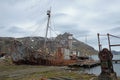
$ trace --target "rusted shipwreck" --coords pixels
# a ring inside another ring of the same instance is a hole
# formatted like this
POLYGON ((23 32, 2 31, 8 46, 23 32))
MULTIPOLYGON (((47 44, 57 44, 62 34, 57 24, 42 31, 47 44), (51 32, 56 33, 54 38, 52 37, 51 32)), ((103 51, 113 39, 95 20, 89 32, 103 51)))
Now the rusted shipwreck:
MULTIPOLYGON (((68 48, 64 48, 59 46, 56 47, 55 45, 52 46, 55 46, 53 51, 51 51, 49 47, 45 49, 41 48, 42 49, 35 50, 25 45, 21 42, 17 40, 13 40, 12 42, 11 51, 10 53, 13 63, 18 64, 32 64, 47 65, 53 65, 58 66, 56 65, 60 66, 64 65, 68 65, 72 63, 74 63, 78 60, 76 60, 76 56, 71 54, 70 56, 70 50, 68 48)), ((48 43, 47 43, 48 45, 50 44, 48 43)))
POLYGON ((22 43, 22 42, 16 40, 12 41, 11 57, 13 62, 17 64, 25 63, 26 64, 33 64, 48 65, 66 65, 76 62, 76 58, 75 60, 76 56, 69 53, 73 52, 71 51, 72 47, 72 34, 68 34, 66 38, 65 36, 65 39, 61 40, 62 35, 61 37, 61 35, 57 38, 56 39, 51 41, 52 40, 47 40, 47 38, 48 28, 51 26, 49 25, 51 14, 50 15, 51 11, 49 10, 48 9, 47 14, 48 18, 46 31, 45 38, 43 42, 45 44, 40 44, 43 46, 39 48, 40 49, 35 50, 23 44, 22 43))

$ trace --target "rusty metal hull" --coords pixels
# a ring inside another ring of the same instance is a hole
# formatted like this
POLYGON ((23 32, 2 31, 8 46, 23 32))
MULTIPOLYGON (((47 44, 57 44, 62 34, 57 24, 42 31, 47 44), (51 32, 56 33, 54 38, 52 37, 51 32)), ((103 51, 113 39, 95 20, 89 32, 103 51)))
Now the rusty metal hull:
POLYGON ((33 64, 37 65, 35 64, 42 65, 57 66, 59 66, 68 65, 76 62, 76 60, 72 60, 70 59, 68 60, 64 59, 64 54, 63 56, 62 50, 61 48, 57 48, 57 49, 56 53, 52 54, 52 53, 50 54, 46 53, 43 51, 36 51, 32 50, 27 47, 23 45, 18 41, 14 41, 13 44, 11 51, 12 50, 11 52, 11 56, 13 63, 18 64, 30 64, 35 65, 33 64))
POLYGON ((57 60, 54 60, 50 59, 52 60, 44 59, 39 59, 37 60, 20 60, 16 61, 12 60, 14 64, 21 65, 19 64, 24 64, 37 65, 41 65, 54 66, 65 66, 78 62, 75 60, 59 60, 55 59, 57 60))

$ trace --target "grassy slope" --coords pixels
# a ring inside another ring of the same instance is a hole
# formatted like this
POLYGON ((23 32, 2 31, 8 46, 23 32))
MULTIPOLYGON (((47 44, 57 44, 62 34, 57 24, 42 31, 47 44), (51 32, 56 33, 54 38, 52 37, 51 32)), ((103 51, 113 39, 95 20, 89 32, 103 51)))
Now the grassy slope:
POLYGON ((89 79, 94 76, 92 76, 85 74, 79 74, 75 72, 71 71, 66 71, 60 68, 60 67, 44 66, 35 66, 25 65, 21 65, 17 66, 15 65, 3 66, 4 65, 0 66, 0 73, 1 71, 0 76, 0 80, 34 80, 32 79, 36 80, 40 80, 41 77, 51 78, 56 77, 62 77, 71 78, 77 80, 81 79, 84 80, 89 80, 89 79))
POLYGON ((49 66, 41 66, 33 65, 35 66, 31 65, 16 65, 12 64, 10 60, 9 59, 1 62, 0 60, 0 80, 41 80, 42 77, 49 78, 61 78, 59 77, 69 78, 75 80, 92 80, 90 79, 97 76, 86 74, 81 74, 75 71, 65 70, 64 67, 60 67, 56 66, 57 67, 49 66))
POLYGON ((76 72, 63 69, 63 67, 59 67, 55 66, 57 67, 49 66, 41 66, 33 65, 35 66, 31 65, 16 65, 12 64, 10 60, 8 59, 9 60, 0 61, 0 80, 39 80, 42 78, 40 77, 53 78, 60 77, 71 78, 75 80, 80 80, 80 79, 84 80, 88 80, 93 77, 93 75, 83 74, 79 74, 76 72))

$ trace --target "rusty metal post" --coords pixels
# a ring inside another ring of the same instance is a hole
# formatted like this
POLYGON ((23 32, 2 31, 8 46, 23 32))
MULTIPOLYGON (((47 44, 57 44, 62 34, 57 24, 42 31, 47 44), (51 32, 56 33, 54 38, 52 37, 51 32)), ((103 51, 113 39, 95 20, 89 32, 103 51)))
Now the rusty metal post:
POLYGON ((110 35, 111 34, 107 33, 108 40, 109 50, 111 51, 110 39, 110 35))
POLYGON ((99 35, 100 36, 99 32, 97 35, 98 37, 98 41, 99 53, 101 49, 100 39, 99 35))

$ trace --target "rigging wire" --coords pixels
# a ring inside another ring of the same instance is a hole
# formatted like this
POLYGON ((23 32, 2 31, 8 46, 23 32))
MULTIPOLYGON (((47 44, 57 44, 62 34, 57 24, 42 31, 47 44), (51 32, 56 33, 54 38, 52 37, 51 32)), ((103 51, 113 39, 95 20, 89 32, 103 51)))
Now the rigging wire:
MULTIPOLYGON (((51 31, 53 31, 58 36, 58 33, 56 33, 55 27, 51 24, 51 20, 50 20, 50 26, 49 26, 49 29, 50 29, 50 37, 51 37, 51 31), (54 28, 50 27, 53 26, 54 28)), ((48 0, 48 2, 46 3, 46 6, 51 7, 52 6, 52 3, 50 2, 51 0, 48 0), (48 5, 49 5, 49 6, 48 5)), ((94 44, 96 41, 92 41, 92 42, 90 42, 88 41, 89 39, 88 37, 91 37, 87 35, 87 38, 88 38, 87 43, 91 43, 91 44, 94 44)), ((79 37, 85 37, 85 35, 83 35, 81 36, 81 34, 77 34, 77 35, 75 35, 76 37, 79 38, 79 37)), ((43 13, 45 11, 43 10, 44 9, 43 6, 41 7, 41 13, 43 13)), ((35 32, 37 32, 37 30, 39 30, 41 27, 39 26, 35 29, 35 32)), ((120 37, 117 36, 114 36, 114 35, 110 35, 112 37, 120 38, 120 37)), ((80 32, 76 32, 72 34, 75 34, 80 32)), ((106 40, 106 38, 103 39, 101 40, 106 40)), ((40 16, 42 16, 41 14, 40 16)), ((37 24, 35 24, 36 26, 37 24)), ((32 34, 33 35, 34 32, 32 34)), ((53 0, 52 0, 53 1, 53 0)), ((38 6, 38 5, 37 5, 38 6)), ((31 8, 32 9, 32 8, 31 8)))
MULTIPOLYGON (((37 26, 37 27, 34 32, 31 33, 31 36, 32 36, 34 33, 37 32, 41 27, 40 26, 37 26)), ((42 14, 45 11, 43 10, 44 8, 43 7, 44 7, 44 5, 40 7, 40 10, 42 14)), ((33 5, 30 7, 30 9, 33 9, 33 7, 39 6, 38 5, 33 5), (32 7, 32 8, 31 7, 32 7)), ((32 37, 30 37, 31 42, 33 40, 32 37)), ((29 44, 27 42, 25 42, 25 45, 29 44)), ((50 3, 47 1, 47 6, 50 3)), ((36 26, 37 25, 37 23, 32 26, 36 26)), ((42 16, 41 14, 39 17, 42 16)), ((41 3, 42 3, 42 0, 41 3)), ((31 27, 33 27, 31 26, 31 27)), ((40 2, 40 1, 39 1, 40 2)), ((32 15, 33 16, 33 15, 32 15)))
MULTIPOLYGON (((40 12, 43 13, 47 11, 43 11, 47 9, 43 8, 44 6, 43 4, 40 9, 40 12)), ((45 0, 44 4, 45 2, 45 6, 48 6, 50 2, 50 0, 45 0)), ((41 28, 40 25, 39 25, 31 35, 35 34, 33 33, 36 32, 41 28)), ((44 15, 41 15, 38 17, 42 16, 44 15)), ((43 3, 42 0, 41 3, 43 3)), ((34 24, 37 25, 37 24, 38 23, 34 24)), ((39 2, 40 2, 40 1, 39 0, 39 2)), ((34 4, 34 6, 35 6, 35 5, 34 4)))

